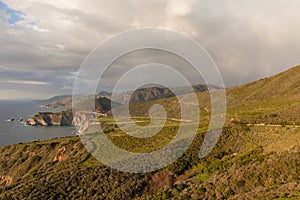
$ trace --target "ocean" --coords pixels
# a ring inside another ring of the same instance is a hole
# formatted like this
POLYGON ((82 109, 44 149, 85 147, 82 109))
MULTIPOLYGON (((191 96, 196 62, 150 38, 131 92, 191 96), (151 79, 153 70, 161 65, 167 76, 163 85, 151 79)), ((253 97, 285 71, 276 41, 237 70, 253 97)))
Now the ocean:
POLYGON ((41 140, 45 140, 49 139, 70 136, 75 135, 72 133, 75 128, 73 127, 35 127, 25 125, 26 121, 37 113, 45 111, 50 112, 56 112, 60 110, 56 109, 51 109, 41 108, 37 102, 31 101, 4 101, 0 100, 0 146, 6 146, 6 145, 22 143, 41 140), (10 119, 15 119, 15 121, 7 121, 10 119), (22 122, 19 120, 21 117, 24 121, 22 122))

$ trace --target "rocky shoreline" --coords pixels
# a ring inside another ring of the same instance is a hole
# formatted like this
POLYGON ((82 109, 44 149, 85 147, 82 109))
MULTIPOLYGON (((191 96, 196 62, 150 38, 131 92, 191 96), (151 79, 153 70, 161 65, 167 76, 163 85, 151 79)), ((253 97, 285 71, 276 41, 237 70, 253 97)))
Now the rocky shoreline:
POLYGON ((72 126, 76 123, 74 123, 72 110, 66 110, 68 111, 57 112, 59 113, 45 112, 41 112, 31 118, 27 120, 26 124, 32 126, 72 126))
POLYGON ((40 112, 31 118, 27 120, 26 124, 30 126, 73 126, 77 124, 79 124, 83 121, 86 121, 90 119, 94 119, 97 117, 107 117, 109 112, 111 109, 111 100, 104 97, 100 97, 100 98, 93 99, 89 99, 81 104, 82 111, 75 111, 75 113, 73 113, 72 109, 71 109, 64 111, 54 113, 52 112, 40 112), (83 111, 86 109, 83 109, 92 103, 95 103, 96 108, 95 113, 91 112, 83 111), (94 101, 96 102, 91 102, 94 101))
POLYGON ((85 129, 94 124, 95 122, 95 118, 99 117, 103 117, 103 115, 108 115, 106 114, 98 113, 82 111, 78 111, 74 114, 71 109, 66 111, 58 112, 59 113, 45 112, 41 112, 31 118, 27 120, 26 125, 31 126, 71 126, 80 125, 80 129, 85 129))

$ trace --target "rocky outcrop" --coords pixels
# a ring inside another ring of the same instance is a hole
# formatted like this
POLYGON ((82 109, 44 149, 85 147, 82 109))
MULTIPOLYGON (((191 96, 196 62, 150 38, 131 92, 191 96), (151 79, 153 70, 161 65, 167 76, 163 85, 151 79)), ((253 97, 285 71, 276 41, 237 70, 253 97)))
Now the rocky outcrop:
POLYGON ((78 111, 73 115, 72 110, 67 110, 69 111, 58 112, 60 113, 45 112, 41 112, 30 119, 27 120, 27 125, 34 126, 71 126, 78 125, 83 128, 86 126, 88 127, 91 123, 91 122, 95 122, 96 114, 94 112, 78 111))
POLYGON ((69 111, 58 112, 60 113, 45 112, 41 112, 36 115, 27 121, 26 125, 37 126, 64 126, 73 125, 73 115, 71 110, 67 110, 69 111))
POLYGON ((69 110, 56 113, 48 112, 41 112, 36 115, 27 121, 27 125, 36 126, 64 126, 77 125, 81 125, 81 123, 86 122, 90 123, 90 121, 93 121, 96 117, 107 117, 108 113, 111 109, 111 104, 115 105, 116 106, 121 105, 117 103, 112 103, 110 99, 104 97, 100 97, 95 99, 92 98, 85 101, 81 102, 80 103, 77 107, 81 109, 79 112, 75 110, 75 112, 73 116, 72 110, 69 110), (92 103, 94 103, 96 108, 96 112, 88 112, 84 110, 89 110, 92 103))

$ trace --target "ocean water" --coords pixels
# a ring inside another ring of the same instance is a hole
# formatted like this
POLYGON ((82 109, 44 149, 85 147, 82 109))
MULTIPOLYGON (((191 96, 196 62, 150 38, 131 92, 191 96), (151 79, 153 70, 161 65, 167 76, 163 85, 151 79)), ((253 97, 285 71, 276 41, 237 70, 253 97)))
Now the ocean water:
POLYGON ((57 109, 48 109, 39 107, 38 103, 31 101, 0 101, 0 146, 2 146, 27 142, 50 139, 60 137, 70 136, 75 135, 72 133, 75 127, 34 127, 25 125, 27 119, 28 119, 35 115, 36 113, 45 111, 52 112, 60 111, 57 109), (24 119, 24 122, 20 122, 19 119, 20 118, 24 119), (7 120, 12 119, 17 119, 12 122, 7 120))

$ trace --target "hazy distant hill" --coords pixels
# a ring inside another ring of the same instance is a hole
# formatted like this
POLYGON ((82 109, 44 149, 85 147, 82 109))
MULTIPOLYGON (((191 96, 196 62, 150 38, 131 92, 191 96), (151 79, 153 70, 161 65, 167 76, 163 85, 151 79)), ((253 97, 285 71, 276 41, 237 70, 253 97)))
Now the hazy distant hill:
MULTIPOLYGON (((140 88, 133 92, 124 92, 116 95, 116 99, 118 99, 120 103, 124 102, 124 99, 132 98, 129 100, 132 102, 151 101, 159 99, 172 97, 175 95, 174 94, 171 90, 171 89, 159 87, 151 87, 147 88, 140 88)), ((49 106, 56 107, 60 107, 71 108, 72 104, 72 96, 70 95, 65 95, 61 96, 57 96, 50 99, 43 101, 39 101, 44 104, 49 104, 49 106)), ((181 95, 190 93, 195 92, 204 92, 208 90, 208 87, 205 85, 195 85, 191 87, 194 89, 192 90, 188 88, 190 87, 182 87, 172 88, 173 91, 181 95)), ((102 91, 98 93, 98 97, 99 96, 107 98, 111 98, 112 93, 104 91, 102 91)), ((215 88, 217 87, 209 86, 211 88, 215 88)), ((79 94, 76 98, 80 98, 79 94)))
POLYGON ((38 102, 42 104, 51 104, 57 101, 63 100, 64 99, 69 98, 72 96, 70 95, 58 95, 60 96, 55 96, 51 98, 43 100, 36 100, 36 102, 38 102))
POLYGON ((111 106, 116 106, 121 105, 121 104, 117 102, 113 102, 109 99, 105 97, 100 97, 96 98, 91 98, 85 101, 81 102, 76 106, 84 111, 86 110, 90 110, 90 105, 95 104, 95 108, 97 111, 101 111, 102 113, 106 113, 111 110, 111 106))
MULTIPOLYGON (((175 96, 175 92, 178 95, 182 95, 191 93, 196 92, 203 92, 208 91, 208 87, 205 85, 194 85, 191 90, 189 87, 184 87, 170 88, 172 89, 159 87, 142 88, 138 89, 134 92, 133 93, 131 97, 127 97, 130 98, 130 102, 136 102, 151 101, 159 99, 168 98, 175 96), (172 91, 173 89, 174 93, 172 91)), ((126 92, 125 94, 121 94, 125 96, 126 96, 126 92)))
MULTIPOLYGON (((93 95, 82 94, 80 95, 76 95, 72 97, 72 95, 67 95, 57 96, 52 98, 48 100, 42 101, 40 101, 40 103, 49 107, 56 107, 68 109, 71 109, 72 105, 72 98, 75 98, 77 102, 78 101, 79 101, 87 99, 87 97, 92 99, 94 98, 95 100, 95 96, 93 95)), ((105 93, 103 94, 107 94, 109 93, 105 93)), ((104 97, 103 95, 102 97, 104 97)))

